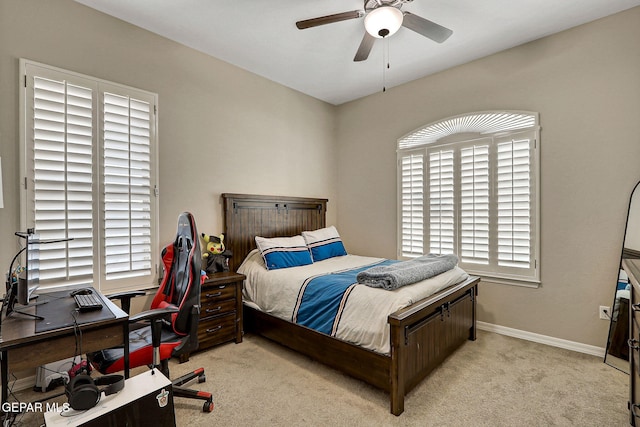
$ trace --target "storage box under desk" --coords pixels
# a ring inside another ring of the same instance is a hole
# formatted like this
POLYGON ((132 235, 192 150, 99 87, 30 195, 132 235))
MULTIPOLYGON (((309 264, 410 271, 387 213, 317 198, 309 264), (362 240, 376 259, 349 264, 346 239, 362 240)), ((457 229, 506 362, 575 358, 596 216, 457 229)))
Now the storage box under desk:
POLYGON ((127 380, 124 388, 118 393, 108 396, 103 396, 95 407, 73 416, 64 416, 59 412, 51 411, 45 412, 45 422, 47 427, 64 426, 100 427, 109 426, 134 426, 143 424, 158 427, 175 427, 175 417, 172 387, 171 382, 158 370, 144 372, 127 380))

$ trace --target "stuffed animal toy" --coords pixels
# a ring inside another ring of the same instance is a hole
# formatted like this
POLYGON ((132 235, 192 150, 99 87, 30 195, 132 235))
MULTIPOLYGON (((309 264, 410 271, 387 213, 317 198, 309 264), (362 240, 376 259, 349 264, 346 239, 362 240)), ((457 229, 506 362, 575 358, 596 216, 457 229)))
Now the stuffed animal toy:
POLYGON ((201 233, 202 238, 206 244, 205 248, 205 252, 203 255, 204 258, 208 257, 211 255, 220 254, 225 251, 224 240, 224 234, 220 234, 220 236, 211 236, 204 233, 201 233))
POLYGON ((205 243, 205 251, 203 254, 203 258, 206 262, 206 271, 208 275, 216 272, 229 271, 229 258, 233 255, 230 250, 225 249, 224 242, 224 234, 220 234, 220 236, 212 236, 202 233, 201 236, 205 243))

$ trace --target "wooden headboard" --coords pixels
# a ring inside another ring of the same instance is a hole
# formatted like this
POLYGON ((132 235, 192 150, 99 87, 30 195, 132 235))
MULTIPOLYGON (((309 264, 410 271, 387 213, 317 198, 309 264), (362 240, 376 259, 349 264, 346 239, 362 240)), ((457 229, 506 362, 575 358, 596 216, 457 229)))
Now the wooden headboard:
POLYGON ((271 237, 283 237, 296 235, 304 231, 315 230, 326 226, 325 217, 327 199, 257 195, 222 193, 224 216, 225 246, 234 253, 230 261, 230 271, 236 271, 248 253, 256 247, 254 236, 271 237))

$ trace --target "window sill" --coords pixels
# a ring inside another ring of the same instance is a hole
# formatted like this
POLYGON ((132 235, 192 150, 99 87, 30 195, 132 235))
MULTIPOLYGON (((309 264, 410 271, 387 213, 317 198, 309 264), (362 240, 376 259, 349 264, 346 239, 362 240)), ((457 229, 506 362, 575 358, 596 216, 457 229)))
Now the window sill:
POLYGON ((538 280, 520 280, 511 278, 507 278, 491 276, 484 274, 476 274, 472 272, 467 272, 470 274, 481 278, 481 282, 485 282, 503 285, 516 286, 529 288, 533 288, 535 289, 541 287, 541 282, 538 280))

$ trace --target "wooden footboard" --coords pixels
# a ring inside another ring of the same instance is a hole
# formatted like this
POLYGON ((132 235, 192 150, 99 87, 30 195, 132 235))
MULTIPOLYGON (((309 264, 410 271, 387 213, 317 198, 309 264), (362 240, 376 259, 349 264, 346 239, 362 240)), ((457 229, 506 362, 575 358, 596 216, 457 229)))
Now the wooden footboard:
POLYGON ((478 278, 472 277, 466 281, 448 288, 433 296, 418 302, 389 316, 391 346, 390 383, 391 412, 395 415, 400 415, 404 410, 404 396, 418 384, 434 369, 467 340, 476 340, 476 303, 478 278))

